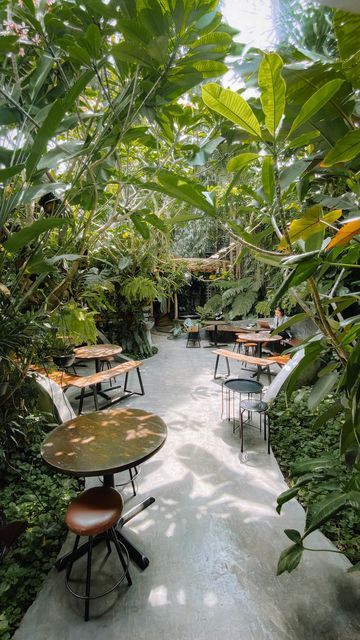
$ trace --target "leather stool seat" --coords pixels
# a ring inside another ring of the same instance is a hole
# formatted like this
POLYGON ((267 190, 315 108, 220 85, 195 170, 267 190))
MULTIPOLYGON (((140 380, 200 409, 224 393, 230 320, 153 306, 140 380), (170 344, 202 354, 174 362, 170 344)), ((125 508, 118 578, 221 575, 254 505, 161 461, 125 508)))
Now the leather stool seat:
POLYGON ((123 501, 119 493, 113 487, 95 487, 87 490, 74 499, 69 506, 65 517, 65 521, 69 529, 78 536, 94 536, 105 532, 116 524, 120 518, 123 510, 123 501))

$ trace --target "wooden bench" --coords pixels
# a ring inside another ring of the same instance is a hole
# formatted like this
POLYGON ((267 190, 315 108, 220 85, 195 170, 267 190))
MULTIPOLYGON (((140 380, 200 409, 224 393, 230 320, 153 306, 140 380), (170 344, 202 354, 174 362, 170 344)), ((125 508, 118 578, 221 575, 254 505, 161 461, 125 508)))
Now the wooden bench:
POLYGON ((224 357, 226 361, 227 369, 227 375, 230 375, 230 370, 229 359, 235 360, 239 362, 256 365, 257 371, 256 376, 258 381, 263 369, 267 373, 269 382, 270 384, 271 380, 270 366, 274 364, 274 360, 269 358, 250 356, 239 353, 232 352, 226 349, 217 349, 212 352, 217 355, 215 366, 214 375, 214 379, 221 377, 216 375, 218 367, 220 357, 224 357))
POLYGON ((285 365, 289 362, 290 358, 290 355, 284 354, 286 355, 277 354, 279 355, 275 355, 267 356, 267 359, 271 360, 280 366, 284 366, 285 365))
POLYGON ((302 340, 295 338, 286 338, 282 340, 284 343, 292 347, 299 346, 302 342, 302 340))
MULTIPOLYGON (((31 369, 48 377, 59 385, 65 392, 69 387, 74 387, 80 389, 79 415, 82 411, 86 388, 90 387, 92 393, 94 398, 95 409, 99 410, 98 401, 98 393, 101 392, 101 383, 107 382, 116 377, 125 374, 124 390, 124 395, 106 405, 106 407, 132 395, 144 395, 145 393, 139 368, 143 365, 143 361, 133 361, 129 360, 109 369, 87 376, 82 376, 70 374, 66 372, 58 371, 48 372, 44 369, 35 367, 31 367, 31 369), (137 373, 140 388, 140 392, 131 391, 127 386, 129 372, 135 368, 137 373)), ((112 387, 115 389, 120 387, 112 387)))

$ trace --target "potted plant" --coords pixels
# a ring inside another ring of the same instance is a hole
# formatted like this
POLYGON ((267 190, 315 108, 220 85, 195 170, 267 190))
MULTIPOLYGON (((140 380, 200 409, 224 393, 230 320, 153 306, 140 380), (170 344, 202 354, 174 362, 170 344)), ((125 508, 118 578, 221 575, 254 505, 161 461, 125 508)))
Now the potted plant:
POLYGON ((66 368, 70 366, 74 363, 75 359, 74 347, 83 344, 96 343, 96 327, 93 313, 71 301, 57 309, 51 316, 51 332, 47 349, 51 356, 54 363, 60 368, 66 368))
POLYGON ((70 340, 66 337, 56 334, 53 339, 51 346, 51 351, 52 359, 55 365, 63 369, 69 367, 74 363, 75 359, 74 346, 72 345, 70 340))

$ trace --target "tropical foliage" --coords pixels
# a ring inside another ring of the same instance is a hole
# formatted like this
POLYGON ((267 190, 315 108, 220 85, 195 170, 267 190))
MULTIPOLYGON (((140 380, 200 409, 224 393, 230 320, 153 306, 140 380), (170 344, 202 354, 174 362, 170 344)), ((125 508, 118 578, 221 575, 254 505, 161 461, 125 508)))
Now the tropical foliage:
MULTIPOLYGON (((197 208, 220 220, 231 236, 241 244, 244 253, 250 253, 262 262, 280 270, 282 283, 272 299, 273 306, 289 293, 296 299, 300 312, 286 326, 308 317, 317 325, 318 333, 303 344, 304 356, 288 381, 287 394, 292 395, 299 374, 316 358, 322 365, 309 399, 309 407, 315 407, 330 391, 335 391, 334 402, 319 419, 319 424, 344 410, 344 418, 340 439, 340 455, 352 466, 359 461, 360 427, 360 382, 357 374, 360 354, 358 340, 360 325, 356 309, 359 299, 356 287, 360 249, 358 237, 360 231, 359 210, 359 143, 357 90, 359 81, 358 46, 354 33, 360 17, 336 10, 333 15, 333 33, 336 49, 334 58, 315 51, 311 56, 305 51, 286 51, 286 58, 276 53, 254 52, 250 71, 245 68, 242 78, 245 90, 248 83, 256 97, 248 99, 243 98, 243 89, 236 92, 214 83, 207 83, 202 90, 202 97, 212 119, 214 140, 221 134, 226 138, 221 144, 227 156, 228 186, 226 190, 210 189, 211 201, 196 203, 197 208), (249 165, 252 173, 250 187, 246 179, 249 165)), ((334 486, 338 509, 347 504, 343 488, 334 486)), ((358 470, 355 477, 353 506, 360 499, 358 470)), ((171 180, 190 188, 190 182, 178 175, 171 180)), ((179 198, 164 182, 155 187, 179 198)), ((201 188, 194 181, 191 187, 201 193, 201 188)), ((289 560, 288 570, 295 568, 289 560)), ((237 65, 237 72, 241 74, 241 65, 237 65)))
POLYGON ((285 392, 279 395, 271 408, 272 448, 284 474, 291 487, 279 496, 277 510, 280 513, 285 503, 296 496, 307 510, 305 536, 293 529, 284 531, 287 537, 296 544, 284 551, 278 566, 278 574, 288 569, 290 563, 299 564, 303 551, 308 549, 307 536, 316 528, 320 527, 322 532, 356 565, 360 556, 357 503, 351 500, 352 491, 357 485, 357 471, 355 467, 349 468, 338 454, 338 442, 344 420, 342 413, 328 419, 325 425, 318 426, 318 417, 331 406, 334 398, 331 394, 314 409, 309 409, 308 402, 311 392, 310 388, 304 388, 295 393, 292 403, 287 402, 285 392), (338 499, 334 494, 334 488, 342 490, 342 500, 338 499), (315 496, 317 503, 313 509, 315 496))
MULTIPOLYGON (((207 310, 226 312, 231 320, 255 310, 256 302, 266 311, 285 298, 297 311, 288 325, 310 317, 318 331, 302 345, 304 356, 288 381, 287 398, 293 393, 299 374, 316 358, 320 364, 316 380, 307 401, 311 411, 331 392, 332 400, 315 419, 321 430, 332 417, 339 420, 339 456, 351 469, 351 485, 333 481, 324 505, 322 490, 309 496, 312 514, 323 510, 311 523, 312 531, 339 509, 359 509, 360 382, 358 374, 360 359, 357 279, 359 254, 360 163, 358 15, 320 10, 300 14, 295 0, 286 7, 297 16, 299 27, 276 51, 248 50, 233 41, 234 30, 223 23, 215 0, 60 1, 18 2, 0 2, 0 13, 4 26, 0 39, 1 72, 0 95, 0 310, 1 317, 0 368, 3 451, 13 444, 21 448, 23 421, 28 411, 18 394, 30 360, 40 355, 45 336, 55 333, 78 343, 96 341, 96 326, 105 326, 130 354, 152 355, 144 331, 143 307, 172 295, 184 283, 182 266, 172 260, 173 242, 189 253, 188 222, 197 229, 197 246, 206 252, 207 238, 233 242, 236 248, 236 277, 216 281, 217 291, 207 310), (230 70, 241 87, 236 91, 213 80, 230 70), (5 419, 9 399, 22 420, 5 419), (265 308, 270 286, 273 292, 269 307, 265 308)), ((301 486, 312 481, 315 472, 328 485, 325 462, 312 460, 293 470, 301 486)), ((293 548, 281 557, 281 570, 292 571, 300 559, 309 523, 304 533, 292 533, 293 548)))
MULTIPOLYGON (((57 327, 58 308, 80 308, 77 315, 100 312, 112 306, 110 300, 115 288, 122 290, 129 306, 136 302, 138 306, 165 294, 166 287, 150 274, 139 274, 141 281, 124 282, 125 270, 133 261, 137 234, 147 240, 158 236, 159 245, 164 245, 174 225, 165 212, 166 200, 145 194, 137 185, 141 177, 151 181, 156 174, 165 185, 172 181, 169 169, 188 153, 183 142, 184 131, 197 123, 191 108, 176 104, 184 93, 206 78, 222 75, 226 70, 223 60, 232 42, 229 28, 223 24, 215 2, 196 2, 168 1, 89 3, 85 6, 76 1, 34 3, 30 0, 22 3, 1 2, 0 13, 6 27, 1 38, 2 71, 0 117, 1 130, 0 177, 3 187, 0 204, 2 295, 9 295, 21 312, 29 308, 44 311, 57 327), (118 247, 116 237, 129 240, 118 247)), ((78 327, 73 338, 94 341, 94 333, 87 324, 82 335, 78 327)), ((128 280, 138 273, 136 266, 126 272, 128 280)), ((188 203, 195 204, 204 198, 195 194, 188 203)), ((153 272, 162 271, 152 260, 153 272)))

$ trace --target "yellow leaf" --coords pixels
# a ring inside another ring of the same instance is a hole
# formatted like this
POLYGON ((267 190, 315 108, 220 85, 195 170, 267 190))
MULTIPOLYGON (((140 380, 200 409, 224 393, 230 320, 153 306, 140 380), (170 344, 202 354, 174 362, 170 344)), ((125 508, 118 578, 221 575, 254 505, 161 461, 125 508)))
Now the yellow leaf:
MULTIPOLYGON (((323 215, 322 206, 318 204, 307 209, 302 217, 291 222, 289 229, 289 236, 291 241, 295 242, 300 239, 306 240, 307 238, 324 230, 328 224, 331 224, 341 217, 342 213, 342 210, 334 210, 323 215)), ((279 245, 279 249, 283 249, 286 245, 286 241, 284 237, 279 245)))
POLYGON ((357 218, 348 222, 339 230, 326 247, 326 251, 327 251, 335 246, 346 246, 355 235, 360 234, 360 218, 357 218))

